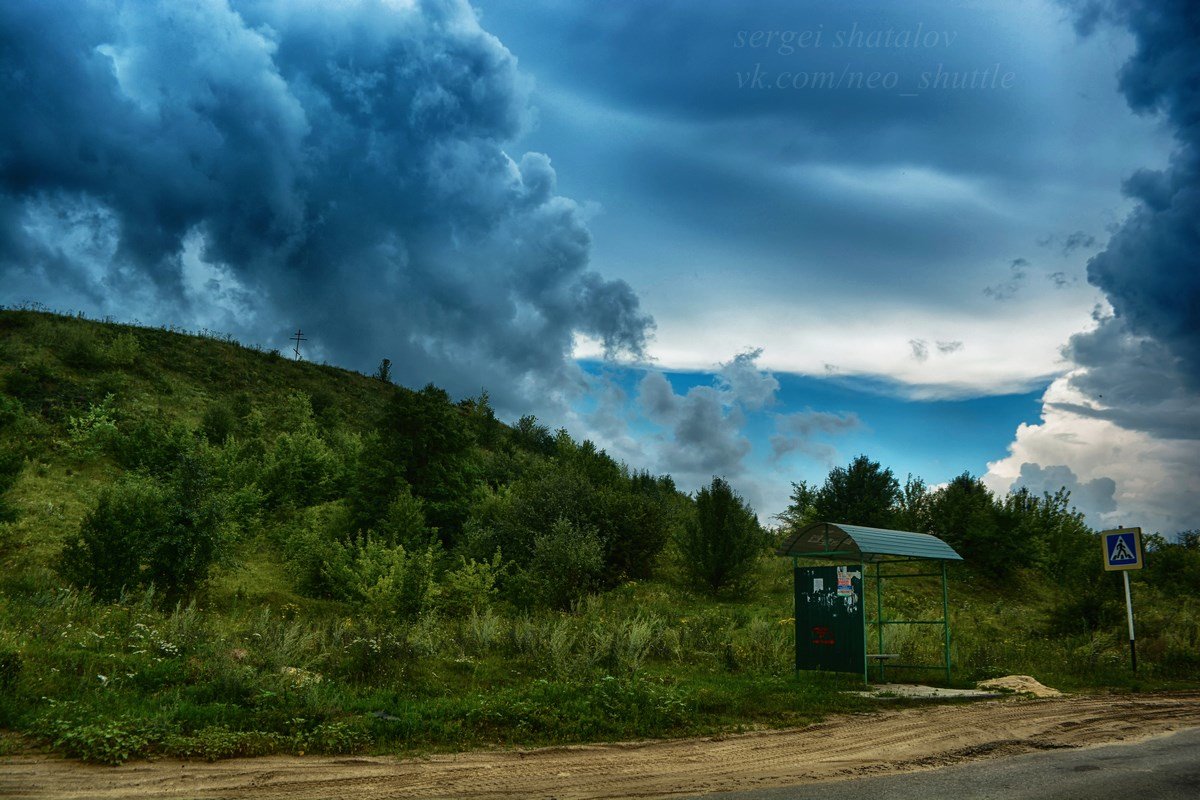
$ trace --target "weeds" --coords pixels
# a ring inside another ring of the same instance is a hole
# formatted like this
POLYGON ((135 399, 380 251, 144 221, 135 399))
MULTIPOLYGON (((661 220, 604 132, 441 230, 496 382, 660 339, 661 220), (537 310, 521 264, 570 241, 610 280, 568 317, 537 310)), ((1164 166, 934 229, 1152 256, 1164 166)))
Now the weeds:
MULTIPOLYGON (((794 636, 790 569, 782 560, 760 559, 751 566, 750 593, 734 601, 692 592, 677 552, 656 550, 677 520, 669 507, 681 499, 667 479, 630 478, 587 446, 553 435, 530 418, 510 429, 493 422, 483 401, 452 405, 427 392, 420 408, 450 433, 464 419, 477 446, 438 467, 487 484, 419 497, 418 483, 437 476, 402 469, 421 436, 396 413, 391 450, 382 446, 378 431, 351 423, 378 418, 400 387, 253 352, 218 339, 186 340, 164 331, 143 328, 64 335, 61 329, 92 324, 20 312, 4 320, 17 335, 0 342, 0 444, 21 456, 4 498, 19 517, 0 528, 0 726, 30 734, 61 752, 100 764, 167 755, 201 760, 266 754, 451 749, 498 743, 538 744, 708 733, 745 727, 805 724, 825 714, 868 707, 843 689, 858 688, 858 677, 792 673, 794 636), (219 517, 208 532, 218 548, 181 583, 158 570, 197 542, 192 496, 169 481, 187 458, 208 468, 219 517), (71 541, 81 589, 62 589, 52 565, 71 541), (80 534, 91 531, 96 547, 80 549, 80 534), (156 561, 145 543, 168 546, 156 561)), ((1017 573, 1005 587, 955 579, 951 589, 956 682, 1024 671, 1060 688, 1130 685, 1117 596, 1096 588, 1073 605, 1040 576, 1017 573)), ((1159 686, 1200 677, 1200 600, 1135 578, 1143 685, 1159 686)), ((943 642, 936 626, 888 629, 884 648, 908 661, 940 661, 943 642)), ((896 584, 894 618, 929 619, 941 598, 896 584)))

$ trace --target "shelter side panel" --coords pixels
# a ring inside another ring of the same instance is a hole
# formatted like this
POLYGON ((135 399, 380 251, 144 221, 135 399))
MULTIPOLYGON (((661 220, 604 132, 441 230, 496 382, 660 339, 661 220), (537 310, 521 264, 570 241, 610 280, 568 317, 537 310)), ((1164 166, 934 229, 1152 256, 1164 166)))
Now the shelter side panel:
POLYGON ((861 570, 858 566, 846 567, 796 567, 794 571, 796 638, 796 669, 816 669, 863 674, 865 655, 863 597, 863 582, 861 570))

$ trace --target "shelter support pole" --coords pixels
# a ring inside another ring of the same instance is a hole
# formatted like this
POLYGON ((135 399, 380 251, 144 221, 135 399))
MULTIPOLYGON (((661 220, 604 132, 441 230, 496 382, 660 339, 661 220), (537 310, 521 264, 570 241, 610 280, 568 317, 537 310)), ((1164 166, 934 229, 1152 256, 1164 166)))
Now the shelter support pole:
POLYGON ((944 628, 944 652, 946 679, 948 685, 951 679, 950 622, 949 624, 948 594, 947 565, 946 561, 941 561, 942 571, 943 618, 944 628))
POLYGON ((793 615, 794 637, 795 641, 794 650, 794 656, 795 672, 797 676, 800 670, 801 652, 801 638, 799 618, 800 618, 799 607, 799 581, 798 577, 799 565, 799 558, 792 556, 793 580, 793 615))
POLYGON ((863 622, 862 626, 863 640, 863 666, 864 684, 869 684, 869 660, 867 656, 868 650, 868 628, 866 620, 865 604, 866 602, 866 579, 867 573, 865 565, 865 561, 860 561, 860 567, 861 585, 862 595, 861 600, 863 611, 863 622))
MULTIPOLYGON (((876 619, 878 648, 877 653, 881 654, 885 653, 884 646, 883 613, 883 602, 882 598, 883 586, 883 581, 880 562, 876 561, 875 566, 877 603, 877 617, 876 619)), ((879 678, 880 684, 884 682, 885 659, 879 658, 879 678)))

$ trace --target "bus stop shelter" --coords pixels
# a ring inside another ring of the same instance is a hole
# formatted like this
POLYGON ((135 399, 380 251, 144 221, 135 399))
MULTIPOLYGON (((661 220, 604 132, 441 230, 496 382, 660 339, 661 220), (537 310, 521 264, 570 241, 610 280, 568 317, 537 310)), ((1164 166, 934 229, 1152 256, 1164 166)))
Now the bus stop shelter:
POLYGON ((796 641, 796 670, 815 669, 862 674, 866 682, 874 665, 878 679, 883 682, 886 669, 944 670, 947 682, 951 674, 951 635, 948 606, 947 564, 963 559, 953 548, 937 537, 926 534, 858 526, 842 523, 815 522, 787 537, 775 552, 793 559, 796 641), (894 619, 885 617, 884 586, 889 580, 941 577, 942 618, 938 619, 894 619), (941 664, 899 663, 900 653, 885 653, 885 630, 888 626, 941 626, 944 658, 941 664), (867 580, 874 580, 874 618, 869 621, 865 609, 867 580), (833 562, 836 566, 801 566, 802 559, 833 562))

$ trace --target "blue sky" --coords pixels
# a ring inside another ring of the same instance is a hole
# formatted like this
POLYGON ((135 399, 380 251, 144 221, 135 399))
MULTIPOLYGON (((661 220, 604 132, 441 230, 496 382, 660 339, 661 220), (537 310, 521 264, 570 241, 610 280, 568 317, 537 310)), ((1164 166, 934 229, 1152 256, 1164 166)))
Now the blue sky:
MULTIPOLYGON (((773 375, 779 384, 769 405, 744 413, 745 420, 736 430, 751 446, 743 458, 726 462, 724 473, 742 478, 757 502, 765 508, 782 509, 793 482, 821 483, 832 466, 843 465, 862 452, 890 467, 902 482, 910 473, 933 485, 945 482, 967 470, 979 476, 987 471, 987 462, 1000 456, 1020 423, 1036 423, 1040 415, 1042 391, 923 401, 896 396, 896 386, 875 380, 816 377, 781 373, 773 375), (805 447, 777 453, 771 445, 771 437, 778 434, 778 419, 795 412, 826 414, 854 421, 847 427, 815 431, 805 439, 805 447)), ((642 446, 623 454, 635 465, 653 457, 657 437, 670 437, 670 431, 648 418, 635 401, 623 404, 631 437, 642 446)), ((638 385, 648 372, 638 369, 617 369, 603 363, 589 362, 585 366, 591 375, 602 375, 630 398, 638 397, 638 385)), ((691 388, 719 385, 711 372, 662 372, 676 396, 686 396, 691 388)), ((578 409, 586 416, 596 411, 598 401, 591 397, 578 409)), ((684 469, 681 480, 703 480, 705 473, 684 469)))
POLYGON ((937 484, 967 469, 997 491, 1067 487, 1092 524, 1172 531, 1200 526, 1200 270, 1200 108, 1196 16, 1186 0, 1010 0, 885 2, 504 0, 203 0, 197 3, 23 0, 0 8, 0 301, 229 331, 243 340, 279 347, 298 326, 308 333, 311 357, 369 371, 385 356, 407 386, 433 381, 462 397, 486 387, 505 418, 531 413, 593 440, 633 466, 671 473, 688 490, 722 473, 767 517, 782 509, 792 480, 815 480, 860 452, 937 484))

